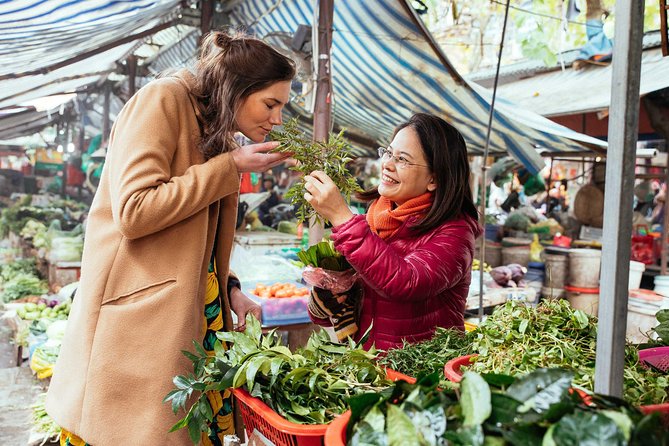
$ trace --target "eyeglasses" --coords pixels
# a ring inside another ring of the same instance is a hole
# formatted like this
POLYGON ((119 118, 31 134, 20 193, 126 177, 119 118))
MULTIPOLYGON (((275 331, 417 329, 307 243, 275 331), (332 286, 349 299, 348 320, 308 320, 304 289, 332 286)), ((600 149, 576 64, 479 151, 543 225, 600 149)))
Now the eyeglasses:
POLYGON ((429 166, 420 164, 412 163, 408 161, 405 157, 401 156, 394 156, 390 148, 378 147, 377 151, 379 156, 382 161, 388 161, 392 158, 395 165, 399 168, 404 169, 410 166, 423 167, 429 168, 429 166))

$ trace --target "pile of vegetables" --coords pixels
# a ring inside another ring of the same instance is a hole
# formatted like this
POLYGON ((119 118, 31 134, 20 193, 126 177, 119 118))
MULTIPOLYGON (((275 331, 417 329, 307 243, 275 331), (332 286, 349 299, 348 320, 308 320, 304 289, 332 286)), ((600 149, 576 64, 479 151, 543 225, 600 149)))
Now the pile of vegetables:
POLYGON ((662 425, 657 413, 645 416, 621 400, 594 394, 587 405, 576 392, 570 393, 572 373, 561 369, 540 369, 517 379, 507 375, 480 375, 470 372, 465 373, 459 392, 451 390, 437 390, 438 374, 428 375, 413 385, 400 381, 382 393, 361 395, 351 398, 351 416, 347 429, 348 445, 382 446, 419 445, 466 445, 470 446, 539 445, 549 446, 586 445, 660 445, 669 442, 669 434, 662 425))
MULTIPOLYGON (((462 333, 456 330, 437 329, 433 339, 415 344, 404 344, 401 348, 389 350, 381 362, 394 370, 416 377, 438 370, 442 370, 444 364, 453 358, 473 354, 478 354, 470 366, 470 370, 481 373, 507 374, 517 376, 532 372, 536 369, 558 367, 567 369, 574 373, 574 384, 582 389, 593 390, 597 327, 596 320, 579 310, 572 309, 566 300, 544 300, 536 307, 530 307, 511 301, 497 308, 483 323, 470 333, 462 333)), ((638 348, 629 344, 626 348, 626 364, 624 374, 624 399, 630 403, 637 405, 659 404, 669 402, 669 375, 647 367, 638 361, 638 348)), ((662 338, 669 345, 669 310, 661 310, 657 316, 661 323, 654 329, 660 336, 660 340, 641 348, 662 345, 662 338)))
MULTIPOLYGON (((579 310, 572 309, 566 300, 545 300, 535 308, 524 306, 511 301, 497 308, 492 315, 474 331, 476 338, 472 345, 473 352, 478 354, 470 369, 474 371, 484 373, 499 373, 517 375, 531 372, 539 368, 552 367, 565 367, 573 372, 575 385, 589 390, 593 390, 597 325, 596 320, 579 310)), ((669 376, 654 370, 647 369, 639 363, 637 348, 629 344, 626 348, 626 362, 624 374, 624 397, 626 401, 638 405, 656 404, 669 402, 669 376)))
POLYGON ((35 303, 26 303, 24 306, 17 309, 17 314, 21 319, 26 320, 48 319, 59 320, 67 320, 70 310, 71 302, 57 303, 57 301, 52 301, 56 305, 50 306, 45 303, 33 304, 35 303))
POLYGON ((266 298, 287 298, 309 296, 309 289, 305 287, 299 287, 294 283, 276 283, 272 285, 266 285, 258 283, 251 293, 259 297, 266 298))
POLYGON ((193 373, 187 376, 183 375, 174 378, 175 389, 165 397, 165 401, 170 401, 175 414, 181 409, 186 410, 187 403, 192 403, 186 412, 186 416, 174 425, 171 431, 187 427, 193 443, 199 443, 201 432, 207 432, 207 422, 214 418, 205 392, 243 387, 289 421, 302 424, 325 424, 347 409, 347 401, 352 395, 368 392, 376 392, 390 386, 383 369, 373 362, 378 353, 374 350, 366 351, 361 347, 362 343, 343 345, 330 342, 327 333, 322 331, 312 334, 306 346, 293 353, 281 343, 281 339, 274 330, 263 336, 259 321, 250 316, 246 320, 246 332, 221 332, 216 335, 230 346, 225 351, 221 343, 216 343, 215 356, 208 356, 201 346, 195 342, 196 353, 183 352, 193 363, 193 373))
MULTIPOLYGON (((346 168, 346 164, 352 160, 350 144, 343 138, 343 131, 336 135, 331 134, 327 140, 322 142, 312 141, 306 138, 304 133, 297 128, 298 120, 294 118, 285 123, 282 131, 273 131, 268 135, 271 140, 281 142, 275 151, 285 153, 293 153, 292 157, 300 163, 291 169, 300 172, 305 175, 317 170, 325 172, 337 186, 348 202, 353 193, 361 190, 354 177, 346 168)), ((308 220, 313 217, 320 221, 319 216, 311 206, 304 198, 304 181, 300 178, 286 193, 283 197, 290 199, 295 208, 298 221, 308 220)))
POLYGON ((13 277, 2 284, 2 302, 10 302, 28 296, 40 295, 45 293, 49 290, 46 282, 42 280, 34 274, 22 272, 18 272, 13 277))
MULTIPOLYGON (((385 356, 380 359, 380 363, 391 369, 410 376, 419 376, 437 371, 442 371, 445 363, 452 359, 473 353, 472 348, 472 343, 476 336, 474 332, 466 333, 456 329, 446 329, 437 327, 434 337, 428 340, 412 344, 404 341, 402 347, 388 350, 385 356)), ((442 385, 447 384, 442 381, 442 385)))
POLYGON ((46 391, 38 396, 36 402, 31 406, 32 412, 32 424, 35 431, 44 435, 45 441, 56 441, 60 435, 60 431, 61 429, 48 414, 45 409, 46 391))

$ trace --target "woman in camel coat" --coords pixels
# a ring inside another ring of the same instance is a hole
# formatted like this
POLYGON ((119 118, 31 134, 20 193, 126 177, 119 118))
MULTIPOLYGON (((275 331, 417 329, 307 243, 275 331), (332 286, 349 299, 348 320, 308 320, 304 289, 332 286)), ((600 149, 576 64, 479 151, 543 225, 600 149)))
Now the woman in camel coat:
POLYGON ((106 164, 88 217, 80 285, 75 297, 66 334, 47 397, 47 410, 73 444, 110 445, 190 445, 186 430, 168 434, 170 427, 183 415, 175 416, 163 398, 172 388, 172 377, 192 371, 191 363, 180 350, 193 350, 193 340, 201 343, 207 327, 203 313, 210 266, 214 266, 221 280, 220 297, 222 329, 232 330, 231 309, 243 324, 247 312, 259 316, 259 308, 235 286, 226 286, 235 225, 240 173, 266 170, 282 162, 286 155, 265 153, 278 145, 274 142, 238 147, 231 137, 238 130, 257 143, 263 142, 272 126, 280 124, 282 107, 288 101, 294 63, 258 39, 214 32, 203 42, 203 51, 195 74, 185 71, 153 81, 139 91, 123 108, 112 130, 106 164))

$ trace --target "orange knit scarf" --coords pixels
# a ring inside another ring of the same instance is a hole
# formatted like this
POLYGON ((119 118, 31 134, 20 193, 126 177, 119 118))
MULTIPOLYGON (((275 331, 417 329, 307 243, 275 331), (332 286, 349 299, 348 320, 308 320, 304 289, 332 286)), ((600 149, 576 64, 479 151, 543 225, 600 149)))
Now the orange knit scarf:
POLYGON ((367 213, 366 219, 373 232, 383 239, 387 239, 398 231, 403 223, 411 217, 416 216, 422 217, 431 208, 433 201, 433 193, 427 192, 411 199, 393 209, 393 203, 387 198, 382 196, 371 204, 367 213))

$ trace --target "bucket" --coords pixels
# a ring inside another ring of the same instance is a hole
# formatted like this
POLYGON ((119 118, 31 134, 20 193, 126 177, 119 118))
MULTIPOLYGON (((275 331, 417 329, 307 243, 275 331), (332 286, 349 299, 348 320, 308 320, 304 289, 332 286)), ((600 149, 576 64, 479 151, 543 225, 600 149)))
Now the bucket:
POLYGON ((584 311, 585 313, 596 317, 598 312, 599 294, 599 288, 583 288, 571 286, 565 286, 565 290, 567 295, 567 299, 572 307, 572 308, 584 311))
POLYGON ((629 276, 629 284, 628 289, 639 289, 641 282, 643 273, 645 270, 645 264, 632 260, 630 261, 629 276))
POLYGON ((501 237, 502 230, 501 226, 496 224, 486 223, 485 226, 485 239, 494 242, 499 242, 501 237))
POLYGON ((519 264, 522 266, 527 266, 529 262, 530 258, 530 250, 529 245, 522 247, 523 246, 511 247, 501 247, 502 257, 502 264, 506 265, 514 263, 519 264))
POLYGON ((541 292, 543 286, 545 269, 544 268, 544 264, 540 262, 529 262, 528 264, 527 271, 524 277, 524 279, 527 284, 527 286, 535 289, 538 296, 541 292))
POLYGON ((648 342, 647 333, 658 324, 655 314, 659 311, 658 307, 643 305, 635 305, 632 298, 628 306, 626 337, 627 341, 635 344, 639 344, 648 342))
POLYGON ((599 287, 601 256, 601 251, 592 249, 571 249, 569 255, 569 285, 573 287, 592 289, 599 287))
POLYGON ((502 263, 502 248, 500 243, 496 243, 488 241, 486 241, 485 252, 485 261, 489 266, 494 267, 500 266, 502 263))
POLYGON ((654 279, 654 291, 662 296, 669 297, 669 275, 657 275, 654 279))
POLYGON ((541 294, 544 299, 560 299, 565 297, 565 290, 560 288, 554 288, 546 286, 545 286, 541 288, 541 294))
POLYGON ((545 264, 544 285, 551 288, 562 289, 564 288, 566 277, 567 279, 568 265, 568 259, 567 255, 551 254, 544 253, 545 264))

